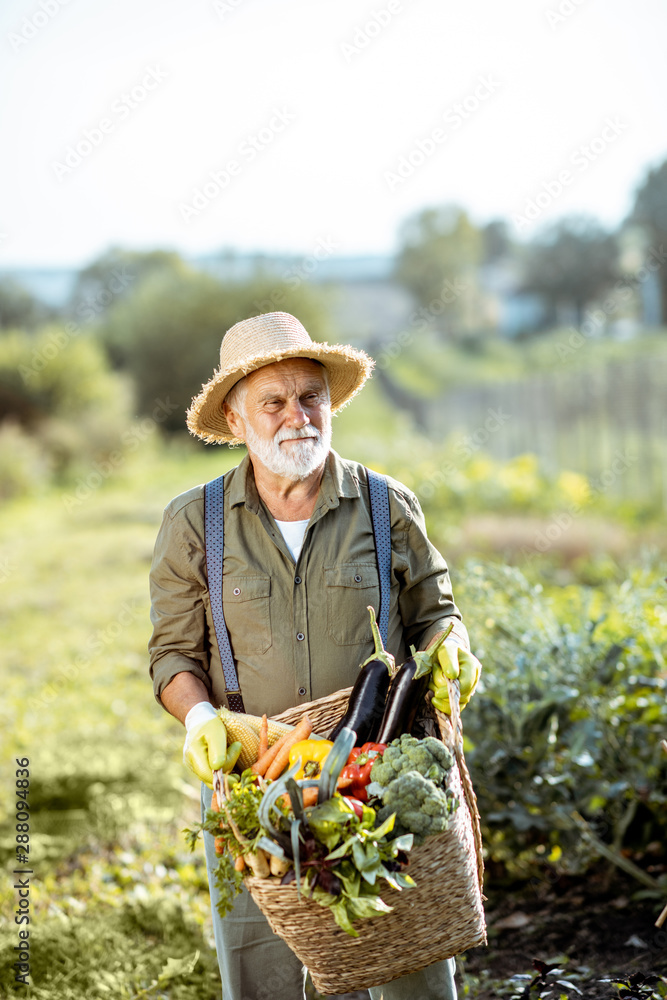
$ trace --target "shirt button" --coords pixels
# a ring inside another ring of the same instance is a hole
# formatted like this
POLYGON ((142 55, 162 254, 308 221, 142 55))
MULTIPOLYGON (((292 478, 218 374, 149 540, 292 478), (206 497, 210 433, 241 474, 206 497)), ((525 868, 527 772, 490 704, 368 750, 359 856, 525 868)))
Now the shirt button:
POLYGON ((361 575, 357 574, 354 577, 354 581, 358 583, 361 582, 362 578, 361 575))
POLYGON ((298 690, 298 692, 299 696, 303 696, 306 694, 306 690, 304 687, 300 687, 298 690))
POLYGON ((233 594, 236 596, 240 595, 241 591, 240 588, 236 587, 235 589, 234 587, 233 594))
POLYGON ((295 584, 299 584, 302 582, 302 578, 299 576, 295 576, 294 580, 295 584))
POLYGON ((302 632, 298 632, 296 636, 297 640, 300 641, 304 640, 305 636, 302 632))

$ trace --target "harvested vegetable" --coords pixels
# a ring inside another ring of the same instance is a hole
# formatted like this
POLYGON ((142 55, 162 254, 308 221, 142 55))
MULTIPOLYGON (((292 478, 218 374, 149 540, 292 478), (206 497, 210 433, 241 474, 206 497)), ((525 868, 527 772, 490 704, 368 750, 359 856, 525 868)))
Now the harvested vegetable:
POLYGON ((374 652, 360 667, 360 672, 349 699, 346 713, 329 735, 329 740, 335 740, 344 727, 350 728, 356 733, 357 743, 361 744, 374 738, 382 718, 392 671, 396 668, 393 656, 385 651, 375 617, 374 609, 368 606, 375 647, 374 652))
MULTIPOLYGON (((237 721, 249 728, 259 737, 262 726, 263 717, 252 715, 245 713, 233 713, 225 708, 220 708, 219 712, 223 721, 237 721), (228 712, 232 719, 229 720, 228 712)), ((267 718, 268 738, 268 745, 271 746, 281 737, 292 730, 294 726, 267 718)))
POLYGON ((334 745, 332 741, 319 740, 302 740, 293 745, 289 752, 289 763, 290 767, 300 759, 301 765, 295 776, 295 780, 302 778, 318 778, 321 773, 323 762, 334 745))
POLYGON ((268 750, 264 760, 278 748, 276 753, 265 769, 259 760, 255 769, 257 774, 263 774, 266 780, 276 780, 289 765, 289 753, 292 746, 308 738, 312 731, 312 724, 307 715, 304 715, 294 730, 281 739, 274 747, 268 750))
POLYGON ((348 758, 348 762, 341 772, 338 784, 339 789, 343 790, 351 796, 362 802, 366 802, 368 797, 366 787, 371 780, 371 769, 376 758, 387 748, 385 744, 367 743, 362 747, 353 748, 348 758))
POLYGON ((268 726, 268 719, 266 714, 263 714, 259 732, 259 738, 258 759, 262 757, 267 751, 269 747, 268 726))
POLYGON ((241 768, 246 769, 256 760, 259 744, 259 736, 238 716, 224 707, 218 710, 230 739, 241 744, 238 759, 241 768))
POLYGON ((443 832, 447 829, 450 815, 458 808, 458 802, 451 793, 447 792, 415 770, 405 772, 391 782, 382 793, 382 807, 377 814, 378 822, 395 816, 395 829, 399 832, 412 833, 414 837, 414 844, 421 845, 427 837, 443 832))
POLYGON ((259 847, 255 852, 250 852, 245 855, 245 860, 248 866, 251 870, 254 876, 261 878, 267 878, 270 874, 270 868, 267 854, 259 847))
MULTIPOLYGON (((312 788, 302 788, 301 805, 303 809, 317 804, 318 796, 318 790, 317 786, 312 788)), ((295 808, 294 804, 289 793, 287 792, 277 800, 286 808, 295 808)))
POLYGON ((270 874, 274 876, 282 878, 290 869, 292 867, 292 863, 290 859, 286 858, 281 859, 272 854, 269 857, 270 874))
MULTIPOLYGON (((406 733, 385 748, 369 742, 355 749, 355 732, 345 726, 322 761, 319 778, 297 778, 301 754, 277 780, 259 777, 248 767, 241 776, 226 774, 216 786, 217 812, 210 810, 200 827, 214 835, 224 852, 219 858, 215 878, 220 890, 219 912, 228 913, 247 873, 262 878, 279 878, 283 885, 295 880, 298 895, 306 894, 330 909, 337 923, 348 935, 357 936, 356 921, 392 910, 381 894, 386 885, 398 890, 415 885, 404 871, 411 845, 443 830, 458 804, 442 783, 453 760, 445 746, 433 738, 418 740, 406 733), (365 788, 367 803, 355 795, 342 796, 335 789, 345 766, 370 769, 373 780, 365 788)), ((288 739, 284 739, 272 762, 278 768, 280 750, 289 759, 288 739)), ((296 747, 299 726, 289 735, 296 747)), ((198 834, 188 831, 192 848, 198 834)), ((306 715, 299 725, 310 722, 306 715)))
POLYGON ((440 785, 453 765, 454 759, 447 747, 438 739, 430 737, 420 740, 408 734, 404 734, 393 742, 371 763, 370 780, 386 788, 397 777, 409 771, 416 771, 426 778, 440 785))
POLYGON ((416 652, 411 646, 411 656, 400 668, 392 680, 377 738, 378 743, 388 743, 402 734, 411 731, 417 711, 423 706, 428 689, 433 668, 437 661, 438 651, 453 627, 452 622, 449 627, 429 650, 416 652))

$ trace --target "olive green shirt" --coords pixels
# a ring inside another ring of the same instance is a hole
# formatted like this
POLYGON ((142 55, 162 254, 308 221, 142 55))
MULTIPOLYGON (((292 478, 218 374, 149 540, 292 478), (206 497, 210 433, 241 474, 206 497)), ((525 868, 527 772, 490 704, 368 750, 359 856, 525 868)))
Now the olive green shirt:
MULTIPOLYGON (((360 665, 373 651, 368 605, 379 607, 379 583, 366 473, 363 465, 340 458, 331 450, 296 565, 272 515, 258 495, 249 457, 225 475, 223 593, 224 613, 246 712, 272 715, 354 684, 360 665)), ((188 670, 204 681, 214 705, 225 704, 225 684, 215 634, 206 573, 203 484, 176 497, 166 508, 156 543, 151 572, 151 618, 154 628, 150 644, 150 670, 156 699, 177 673, 188 670)), ((422 648, 453 619, 453 637, 469 649, 467 632, 453 599, 447 563, 427 538, 423 515, 415 495, 400 483, 388 477, 391 524, 392 560, 388 648, 400 665, 409 655, 409 645, 422 648)))

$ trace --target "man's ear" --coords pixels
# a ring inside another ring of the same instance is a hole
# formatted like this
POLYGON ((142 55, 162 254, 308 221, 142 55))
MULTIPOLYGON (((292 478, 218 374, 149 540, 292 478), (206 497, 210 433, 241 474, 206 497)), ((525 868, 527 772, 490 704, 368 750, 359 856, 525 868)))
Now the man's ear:
POLYGON ((233 410, 231 406, 227 402, 223 402, 222 406, 224 415, 231 431, 234 436, 240 440, 244 440, 244 436, 245 430, 243 421, 237 412, 233 410))

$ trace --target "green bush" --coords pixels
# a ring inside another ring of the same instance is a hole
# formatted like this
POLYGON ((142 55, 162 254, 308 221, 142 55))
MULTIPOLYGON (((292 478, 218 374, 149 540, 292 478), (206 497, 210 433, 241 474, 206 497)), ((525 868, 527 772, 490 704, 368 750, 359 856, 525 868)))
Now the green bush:
POLYGON ((7 500, 15 497, 39 493, 50 481, 53 471, 53 460, 42 443, 22 429, 15 420, 5 420, 0 426, 0 500, 7 500))
POLYGON ((493 859, 514 866, 562 856, 561 864, 570 870, 584 869, 595 848, 583 843, 577 817, 583 817, 597 837, 617 851, 639 852, 664 836, 664 813, 667 802, 667 763, 659 741, 664 737, 667 637, 664 582, 656 569, 637 570, 624 584, 600 588, 572 587, 548 596, 514 567, 469 565, 458 587, 457 600, 466 618, 474 650, 485 666, 478 694, 462 717, 469 746, 467 757, 477 794, 488 852, 493 859))
POLYGON ((61 481, 76 470, 103 460, 123 446, 123 435, 130 426, 131 394, 127 378, 109 370, 107 359, 100 345, 85 335, 61 326, 51 325, 34 334, 16 330, 0 335, 0 469, 4 474, 0 495, 4 498, 36 492, 51 479, 61 481))

